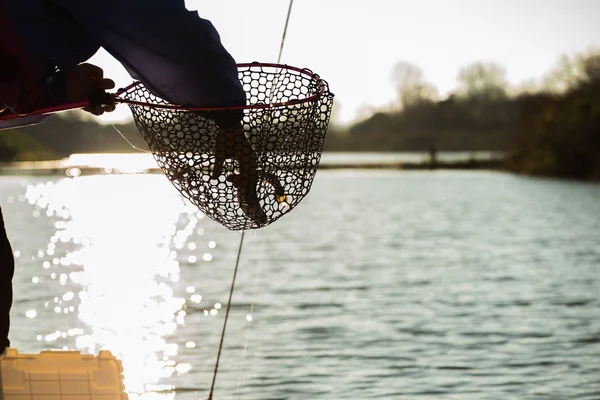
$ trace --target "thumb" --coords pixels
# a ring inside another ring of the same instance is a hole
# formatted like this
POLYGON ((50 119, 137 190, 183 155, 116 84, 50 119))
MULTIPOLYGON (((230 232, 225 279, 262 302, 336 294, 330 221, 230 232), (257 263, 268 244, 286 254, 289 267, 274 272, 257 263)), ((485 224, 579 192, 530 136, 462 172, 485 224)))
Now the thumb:
POLYGON ((101 81, 104 77, 104 73, 103 69, 95 65, 87 63, 83 63, 78 66, 78 68, 80 68, 96 80, 101 81))

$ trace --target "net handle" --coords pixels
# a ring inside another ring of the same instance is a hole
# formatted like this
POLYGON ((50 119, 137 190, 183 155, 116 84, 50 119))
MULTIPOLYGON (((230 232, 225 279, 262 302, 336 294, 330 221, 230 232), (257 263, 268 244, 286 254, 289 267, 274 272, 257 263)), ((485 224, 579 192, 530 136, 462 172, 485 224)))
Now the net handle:
MULTIPOLYGON (((301 68, 290 66, 285 64, 252 62, 237 64, 237 68, 272 68, 295 71, 317 82, 318 88, 317 93, 303 99, 293 100, 278 103, 249 105, 230 107, 194 107, 182 105, 151 103, 125 99, 120 96, 142 84, 140 81, 136 81, 124 88, 120 89, 115 93, 111 95, 113 99, 116 103, 141 106, 167 110, 182 111, 216 111, 239 110, 251 110, 277 108, 313 102, 322 97, 328 90, 328 85, 319 75, 306 68, 301 68)), ((0 121, 32 116, 38 116, 88 107, 91 103, 87 100, 84 101, 41 108, 27 113, 0 115, 0 121)))

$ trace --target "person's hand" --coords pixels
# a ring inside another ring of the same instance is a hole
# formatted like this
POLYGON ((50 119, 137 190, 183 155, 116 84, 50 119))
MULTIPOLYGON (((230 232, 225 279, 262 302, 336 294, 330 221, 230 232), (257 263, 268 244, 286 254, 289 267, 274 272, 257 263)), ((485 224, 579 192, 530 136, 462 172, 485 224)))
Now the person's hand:
MULTIPOLYGON (((76 102, 88 100, 93 96, 103 93, 107 90, 115 88, 115 83, 110 79, 104 78, 104 73, 101 68, 91 64, 85 63, 79 65, 67 75, 66 82, 66 89, 67 99, 72 102, 76 102)), ((89 104, 91 105, 83 109, 95 115, 101 115, 106 111, 114 111, 116 105, 112 104, 89 104)))
POLYGON ((259 226, 261 226, 268 222, 268 217, 262 208, 257 193, 257 186, 259 178, 257 164, 258 160, 258 156, 244 132, 243 127, 239 125, 234 127, 224 128, 220 128, 217 134, 216 143, 214 164, 211 179, 218 179, 223 174, 224 166, 226 159, 236 159, 238 163, 239 174, 231 174, 227 176, 226 180, 232 183, 237 191, 238 203, 243 213, 259 226))

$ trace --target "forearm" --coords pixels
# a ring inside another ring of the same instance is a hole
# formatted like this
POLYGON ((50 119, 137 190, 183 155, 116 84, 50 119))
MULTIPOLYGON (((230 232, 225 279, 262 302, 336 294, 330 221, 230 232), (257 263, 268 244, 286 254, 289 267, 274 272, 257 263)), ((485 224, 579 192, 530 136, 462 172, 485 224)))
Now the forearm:
POLYGON ((55 73, 29 87, 25 86, 22 81, 17 78, 11 81, 6 81, 0 82, 0 114, 7 112, 25 114, 40 108, 45 107, 63 104, 67 103, 66 90, 66 81, 64 73, 55 73))
POLYGON ((86 32, 82 26, 75 21, 65 9, 55 4, 50 0, 0 0, 0 55, 11 58, 10 62, 4 62, 0 58, 0 108, 5 103, 7 109, 20 113, 25 113, 41 107, 67 103, 65 76, 73 71, 77 65, 85 61, 97 51, 100 46, 86 32))
POLYGON ((27 113, 45 105, 55 104, 63 99, 61 95, 62 82, 57 79, 47 80, 50 76, 46 72, 49 66, 41 64, 39 58, 34 57, 27 49, 18 32, 18 26, 15 22, 25 20, 22 16, 16 17, 15 10, 7 8, 0 1, 0 112, 6 112, 27 113))

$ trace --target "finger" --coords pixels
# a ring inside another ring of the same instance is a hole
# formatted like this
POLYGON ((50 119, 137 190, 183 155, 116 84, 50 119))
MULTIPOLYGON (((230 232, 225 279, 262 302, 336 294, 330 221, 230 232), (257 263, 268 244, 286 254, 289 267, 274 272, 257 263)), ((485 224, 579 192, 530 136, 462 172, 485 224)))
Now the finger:
POLYGON ((107 90, 115 88, 115 83, 113 80, 106 78, 108 79, 102 79, 101 83, 100 84, 100 89, 105 90, 107 90))
POLYGON ((100 81, 104 78, 104 73, 103 69, 95 65, 87 63, 83 64, 80 65, 84 68, 85 68, 92 77, 97 80, 100 81))
POLYGON ((213 170, 211 177, 211 179, 218 179, 223 171, 225 162, 228 157, 227 150, 227 132, 220 130, 217 133, 215 149, 215 154, 213 170))
POLYGON ((111 104, 105 105, 104 110, 107 112, 111 112, 115 111, 116 107, 117 106, 113 103, 111 104))
POLYGON ((102 115, 105 112, 111 112, 115 110, 117 105, 113 104, 100 104, 98 105, 90 105, 84 108, 83 110, 91 113, 98 116, 102 115))
POLYGON ((92 114, 97 116, 101 116, 103 114, 104 110, 99 106, 89 106, 82 109, 92 114))
POLYGON ((222 173, 225 161, 225 156, 224 152, 220 151, 215 152, 215 156, 213 170, 211 177, 211 179, 218 179, 219 177, 222 173))

